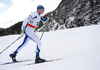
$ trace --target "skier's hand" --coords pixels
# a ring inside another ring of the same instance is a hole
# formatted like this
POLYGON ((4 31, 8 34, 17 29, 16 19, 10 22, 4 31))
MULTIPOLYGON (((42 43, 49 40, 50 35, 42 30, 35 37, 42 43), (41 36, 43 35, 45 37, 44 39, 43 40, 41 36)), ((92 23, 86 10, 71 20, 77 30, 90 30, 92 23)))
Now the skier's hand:
POLYGON ((47 17, 47 21, 49 21, 49 19, 51 18, 47 17))
POLYGON ((24 31, 21 31, 21 33, 20 37, 23 37, 24 35, 24 31))
POLYGON ((50 18, 48 16, 47 18, 47 22, 45 23, 49 23, 50 18))

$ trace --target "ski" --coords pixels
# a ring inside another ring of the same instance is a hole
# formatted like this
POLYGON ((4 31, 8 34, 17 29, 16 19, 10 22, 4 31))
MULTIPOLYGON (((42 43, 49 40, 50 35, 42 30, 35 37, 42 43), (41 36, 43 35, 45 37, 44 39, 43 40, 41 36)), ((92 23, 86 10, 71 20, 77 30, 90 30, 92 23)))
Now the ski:
MULTIPOLYGON (((8 62, 0 64, 1 65, 7 65, 19 63, 31 61, 33 61, 33 63, 26 64, 24 65, 23 66, 36 64, 41 64, 39 63, 34 63, 33 59, 28 59, 30 60, 23 60, 12 62, 8 62)), ((56 59, 52 60, 46 60, 45 62, 41 62, 43 63, 56 61, 60 60, 62 59, 56 59)))
POLYGON ((24 66, 31 65, 44 63, 56 61, 60 60, 62 59, 56 59, 52 60, 46 60, 45 62, 37 63, 31 63, 23 65, 24 66))
POLYGON ((24 62, 31 61, 34 59, 30 59, 28 60, 23 60, 12 62, 8 62, 0 64, 0 65, 4 65, 13 64, 24 62))

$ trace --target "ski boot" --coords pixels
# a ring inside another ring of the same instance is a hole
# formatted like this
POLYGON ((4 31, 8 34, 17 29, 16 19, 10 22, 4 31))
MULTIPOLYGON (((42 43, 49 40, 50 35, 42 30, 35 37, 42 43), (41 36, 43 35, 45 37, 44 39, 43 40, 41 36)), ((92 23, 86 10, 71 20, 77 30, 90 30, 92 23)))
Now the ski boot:
POLYGON ((35 63, 42 63, 47 61, 45 59, 41 59, 38 55, 35 60, 35 63))
POLYGON ((9 55, 12 59, 13 63, 14 62, 18 61, 16 59, 16 54, 18 53, 13 52, 15 53, 12 53, 9 55))

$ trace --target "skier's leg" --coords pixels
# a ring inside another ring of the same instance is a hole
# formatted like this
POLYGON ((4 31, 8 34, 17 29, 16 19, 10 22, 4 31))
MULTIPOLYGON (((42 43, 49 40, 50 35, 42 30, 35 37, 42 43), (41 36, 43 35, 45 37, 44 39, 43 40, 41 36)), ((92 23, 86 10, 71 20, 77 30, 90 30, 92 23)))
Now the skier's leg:
POLYGON ((41 59, 39 55, 41 47, 41 43, 42 44, 40 39, 34 34, 34 36, 32 36, 32 41, 33 39, 36 44, 37 42, 36 54, 36 56, 35 63, 39 63, 46 62, 46 60, 45 59, 41 59))
POLYGON ((37 42, 36 53, 36 57, 39 56, 40 50, 41 50, 41 46, 42 44, 40 39, 35 35, 34 40, 36 44, 37 42))
POLYGON ((34 41, 37 45, 36 52, 36 56, 39 56, 40 51, 41 47, 42 44, 40 39, 37 37, 35 33, 28 35, 30 39, 34 41))
POLYGON ((11 57, 13 61, 16 61, 16 54, 28 43, 29 39, 30 38, 26 35, 22 44, 17 48, 15 52, 10 54, 10 58, 11 57))
POLYGON ((17 48, 15 52, 18 53, 22 48, 26 46, 26 44, 29 42, 29 38, 26 34, 22 44, 17 48))
POLYGON ((36 44, 37 44, 36 51, 36 56, 39 56, 40 51, 41 47, 42 44, 40 39, 34 34, 33 39, 36 44))
POLYGON ((41 59, 39 55, 41 49, 41 45, 42 45, 41 41, 33 32, 32 34, 28 34, 29 38, 33 40, 37 45, 36 50, 36 56, 35 63, 39 63, 47 61, 45 59, 41 59))

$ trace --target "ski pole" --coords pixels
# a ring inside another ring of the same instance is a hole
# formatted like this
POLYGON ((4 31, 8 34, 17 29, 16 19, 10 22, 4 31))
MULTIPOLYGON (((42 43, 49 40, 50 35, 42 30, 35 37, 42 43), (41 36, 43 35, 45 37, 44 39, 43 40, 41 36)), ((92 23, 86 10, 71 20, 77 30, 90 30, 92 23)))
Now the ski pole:
POLYGON ((6 50, 13 44, 19 39, 22 37, 18 37, 17 39, 6 48, 1 52, 0 53, 1 54, 6 50))
POLYGON ((46 24, 44 30, 43 28, 43 32, 40 38, 40 41, 42 39, 44 32, 49 22, 49 19, 46 24))

